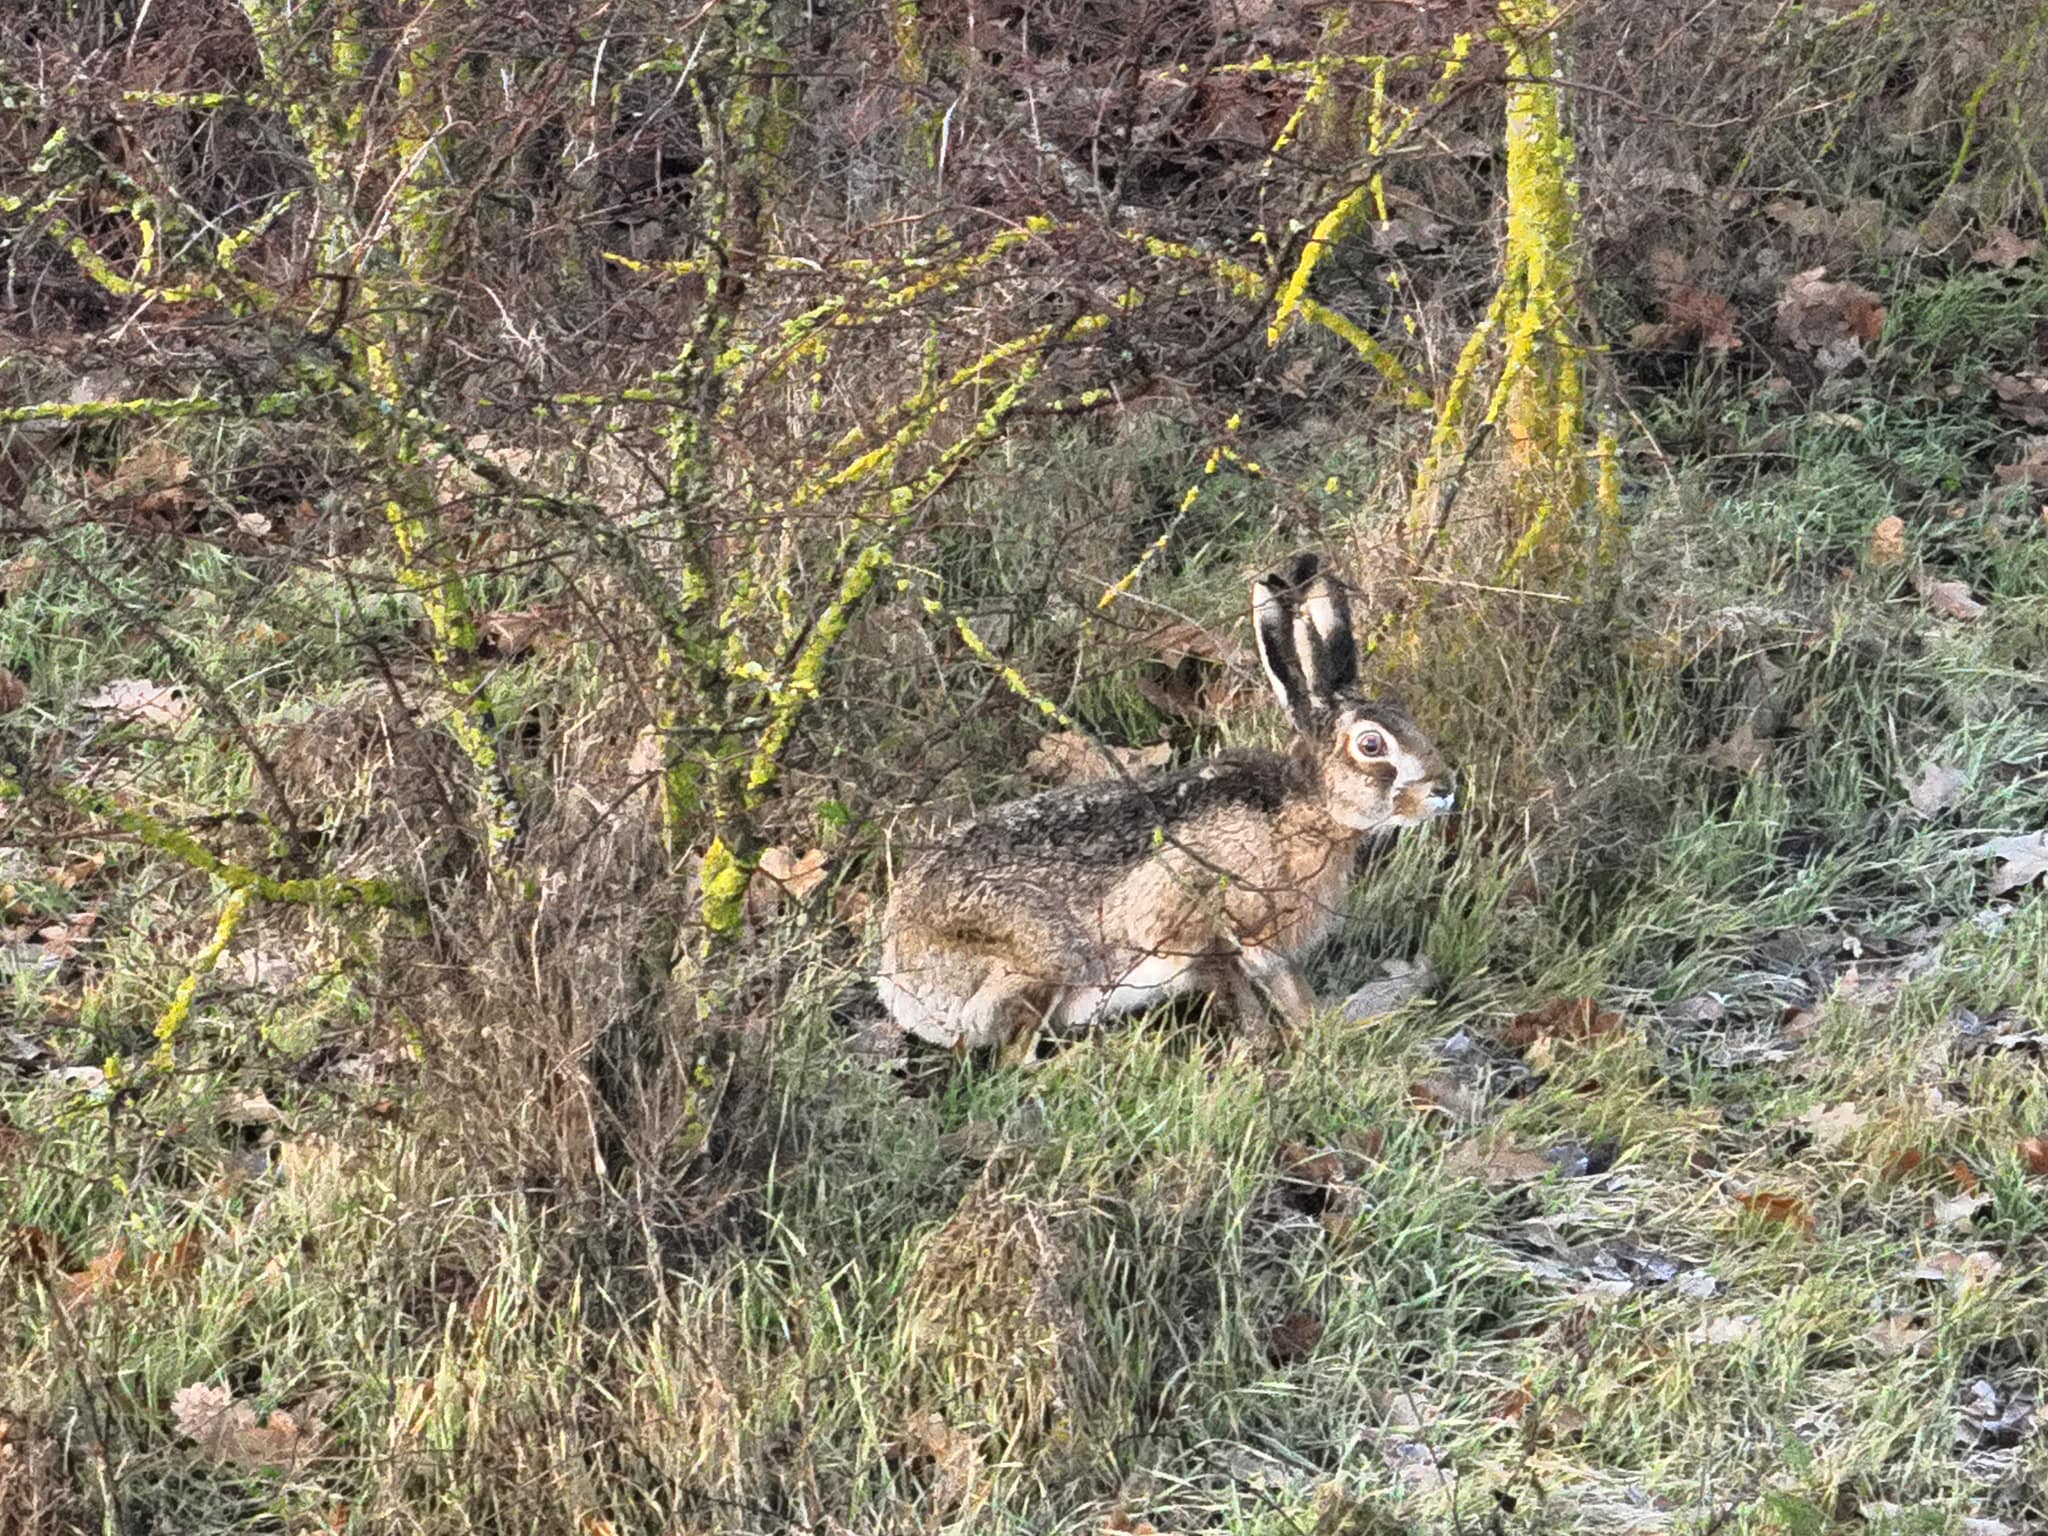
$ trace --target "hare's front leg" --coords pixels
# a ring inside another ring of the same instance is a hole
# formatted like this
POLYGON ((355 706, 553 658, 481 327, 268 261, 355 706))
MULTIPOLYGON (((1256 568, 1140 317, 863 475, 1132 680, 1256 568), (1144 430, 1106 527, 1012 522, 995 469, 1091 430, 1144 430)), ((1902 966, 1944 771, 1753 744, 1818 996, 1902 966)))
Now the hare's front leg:
POLYGON ((1240 1041, 1255 1050, 1279 1044, 1287 1035, 1297 1033, 1308 1025, 1317 1006, 1313 991, 1291 958, 1275 950, 1246 948, 1229 957, 1223 986, 1219 988, 1233 1014, 1240 1041))

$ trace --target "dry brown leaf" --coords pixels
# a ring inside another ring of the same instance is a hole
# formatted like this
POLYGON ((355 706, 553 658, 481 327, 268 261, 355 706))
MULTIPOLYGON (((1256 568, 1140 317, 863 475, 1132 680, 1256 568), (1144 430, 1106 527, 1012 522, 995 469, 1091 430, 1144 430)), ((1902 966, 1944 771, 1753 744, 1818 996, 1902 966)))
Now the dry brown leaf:
POLYGON ((1688 1342, 1710 1346, 1723 1347, 1741 1342, 1753 1336, 1758 1330, 1757 1318, 1749 1313, 1714 1317, 1688 1333, 1688 1342))
POLYGON ((46 926, 36 932, 44 956, 49 960, 64 961, 73 959, 89 937, 98 920, 98 903, 73 914, 62 922, 46 926))
POLYGON ((2048 375, 2035 374, 2017 375, 1994 372, 1989 376, 2000 411, 2012 418, 2032 427, 2048 427, 2048 375))
POLYGON ((1974 263, 2009 269, 2021 261, 2030 259, 2040 247, 2038 239, 2022 238, 2005 225, 1997 225, 1987 232, 1983 241, 1972 253, 1971 259, 1974 263))
POLYGON ((28 688, 8 669, 0 666, 0 715, 11 713, 19 709, 28 701, 28 688))
POLYGON ((1730 352, 1742 346, 1737 313, 1728 298, 1688 286, 1673 286, 1666 292, 1666 320, 1634 326, 1630 334, 1630 345, 1643 348, 1671 348, 1693 343, 1705 351, 1730 352))
POLYGON ((191 457, 176 451, 159 438, 140 443, 123 456, 112 473, 99 487, 108 497, 128 497, 180 487, 190 478, 191 457))
POLYGON ((2028 439, 2022 445, 2020 458, 2013 462, 1995 466, 1992 472, 1994 484, 2001 486, 2048 486, 2048 437, 2035 436, 2028 439))
POLYGON ((1152 631, 1141 638, 1139 644, 1147 651, 1171 665, 1190 658, 1236 667, 1250 666, 1250 660, 1243 648, 1227 637, 1195 623, 1173 623, 1152 631))
POLYGON ((1825 266, 1799 273, 1787 282, 1776 308, 1775 334, 1784 345, 1810 354, 1822 373, 1838 373, 1863 357, 1865 346, 1875 344, 1882 332, 1887 311, 1874 294, 1853 283, 1827 281, 1825 266))
POLYGON ((171 1410, 176 1432, 194 1441, 202 1452, 218 1460, 264 1470, 288 1470, 305 1464, 318 1454, 321 1433, 318 1422, 309 1415, 303 1424, 297 1415, 276 1409, 260 1424, 253 1409, 237 1400, 229 1388, 194 1383, 173 1394, 171 1410))
POLYGON ((1873 527, 1869 547, 1869 557, 1872 564, 1881 567, 1898 565, 1904 560, 1906 552, 1904 520, 1895 514, 1882 519, 1873 527))
POLYGON ((1799 1122, 1812 1136, 1816 1145, 1824 1150, 1836 1149, 1857 1132, 1865 1128, 1870 1122, 1870 1115, 1851 1102, 1842 1102, 1828 1106, 1815 1106, 1799 1117, 1799 1122))
POLYGON ((1735 309, 1727 297, 1688 287, 1678 287, 1667 295, 1667 321, 1682 337, 1695 338, 1703 350, 1725 352, 1740 349, 1743 344, 1738 329, 1739 321, 1735 309))
POLYGON ((1444 1171, 1452 1177, 1477 1179, 1492 1187, 1499 1187, 1541 1178, 1554 1170, 1554 1163, 1541 1151, 1518 1147, 1513 1137, 1509 1136, 1493 1142, 1473 1138, 1456 1144, 1445 1158, 1444 1171))
POLYGON ((1999 859, 2002 863, 1993 878, 1991 894, 1997 896, 2024 887, 2048 872, 2048 830, 2031 833, 1994 838, 1980 846, 1978 853, 1999 859))
POLYGON ((1814 1218, 1805 1202, 1794 1195, 1765 1191, 1738 1192, 1735 1197, 1745 1210, 1768 1222, 1791 1227, 1806 1235, 1812 1235, 1814 1228, 1814 1218))
POLYGON ((2048 1138, 2033 1137, 2021 1140, 2017 1145, 2017 1153, 2029 1173, 2037 1175, 2048 1175, 2048 1138))
POLYGON ((1306 1311, 1296 1311, 1283 1318, 1269 1331, 1266 1351, 1275 1364, 1284 1365, 1302 1359, 1312 1352, 1324 1334, 1325 1325, 1321 1317, 1306 1311))
POLYGON ((1893 1313, 1865 1332, 1864 1336, 1882 1353, 1888 1356, 1922 1355, 1930 1352, 1931 1329, 1915 1323, 1911 1313, 1893 1313))
POLYGON ((1920 1167, 1924 1161, 1925 1155, 1921 1149, 1910 1147, 1900 1152, 1887 1163, 1881 1172, 1881 1176, 1885 1181, 1895 1183, 1902 1180, 1920 1167))
POLYGON ((0 595, 20 595, 30 591, 39 583, 46 564, 41 558, 29 554, 20 554, 0 568, 0 595))
POLYGON ((824 882, 827 856, 822 849, 812 848, 799 857, 786 847, 777 845, 764 850, 749 881, 747 901, 750 912, 759 917, 774 913, 785 901, 800 902, 824 882))
POLYGON ((1768 763, 1771 753, 1770 743, 1759 739, 1751 722, 1745 720, 1725 740, 1711 745, 1701 753, 1702 758, 1712 765, 1746 775, 1754 775, 1768 763))
POLYGON ((1096 743, 1083 733, 1067 731, 1045 735, 1026 759, 1026 769, 1036 777, 1063 786, 1100 782, 1125 776, 1141 776, 1167 764, 1173 755, 1170 744, 1162 742, 1139 749, 1096 743))
POLYGON ((1967 784, 1966 776, 1953 765, 1930 763, 1924 767, 1917 781, 1901 779, 1908 787, 1908 801, 1921 817, 1932 818, 1953 804, 1961 795, 1967 784))
POLYGON ((2003 1263, 1994 1253, 1980 1250, 1966 1255, 1952 1250, 1938 1250, 1923 1257, 1910 1273, 1914 1279, 1948 1284, 1958 1292, 1966 1292, 1984 1287, 2002 1271, 2003 1263))
POLYGON ((1834 218, 1826 209, 1813 207, 1800 199, 1785 197, 1764 205, 1761 211, 1795 236, 1808 238, 1824 236, 1833 228, 1834 218))
POLYGON ((488 614, 479 622, 478 635, 502 659, 515 659, 540 646, 544 640, 553 640, 567 633, 570 615, 568 604, 536 605, 517 611, 499 611, 488 614))
POLYGON ((1967 583, 1953 580, 1923 582, 1920 593, 1927 607, 1938 616, 1965 622, 1979 619, 1988 611, 1985 605, 1975 599, 1967 583))
POLYGON ((1513 1049, 1524 1049, 1545 1038, 1564 1043, 1579 1043, 1616 1032, 1623 1018, 1618 1011, 1601 1009, 1595 999, 1558 997, 1516 1015, 1501 1033, 1501 1043, 1513 1049))
POLYGON ((1954 1196, 1935 1198, 1932 1209, 1932 1225, 1939 1227, 1966 1225, 1978 1210, 1991 1203, 1992 1196, 1980 1193, 1967 1192, 1954 1196))
POLYGON ((197 712, 197 706, 175 684, 161 684, 139 678, 118 679, 78 701, 81 707, 106 712, 118 719, 175 729, 189 722, 197 712))

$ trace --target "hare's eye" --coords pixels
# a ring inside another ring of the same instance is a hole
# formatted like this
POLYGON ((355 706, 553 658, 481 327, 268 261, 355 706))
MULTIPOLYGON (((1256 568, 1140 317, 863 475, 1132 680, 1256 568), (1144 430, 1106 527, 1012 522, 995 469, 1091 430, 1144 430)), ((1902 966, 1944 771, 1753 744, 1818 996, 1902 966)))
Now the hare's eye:
POLYGON ((1383 756, 1385 751, 1385 742, 1380 732, 1368 730, 1355 735, 1353 743, 1355 753, 1362 758, 1377 758, 1383 756))

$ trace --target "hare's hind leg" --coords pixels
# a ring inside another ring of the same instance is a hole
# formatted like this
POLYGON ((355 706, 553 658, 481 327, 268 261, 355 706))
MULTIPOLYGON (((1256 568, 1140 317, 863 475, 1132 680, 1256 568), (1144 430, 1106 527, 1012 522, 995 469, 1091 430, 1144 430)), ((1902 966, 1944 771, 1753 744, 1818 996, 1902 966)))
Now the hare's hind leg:
POLYGON ((1057 988, 1047 980, 999 960, 991 965, 985 978, 962 1012, 965 1026, 960 1043, 965 1049, 993 1045, 1001 1048, 1006 1064, 1014 1057, 1030 1058, 1036 1036, 1056 995, 1057 988))

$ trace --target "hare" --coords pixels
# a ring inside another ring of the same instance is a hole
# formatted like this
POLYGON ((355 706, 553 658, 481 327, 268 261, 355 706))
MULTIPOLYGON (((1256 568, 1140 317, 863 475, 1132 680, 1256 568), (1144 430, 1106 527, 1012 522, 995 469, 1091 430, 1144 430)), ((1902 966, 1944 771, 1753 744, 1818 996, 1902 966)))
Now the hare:
POLYGON ((1344 589, 1303 553, 1251 587, 1257 644, 1264 671, 1299 733, 1295 755, 1237 749, 1177 771, 1050 791, 1005 805, 944 835, 899 878, 885 911, 878 988, 882 1003, 906 1033, 949 1047, 1007 1046, 1038 1029, 1084 1025, 1191 989, 1207 991, 1255 1038, 1265 1032, 1268 1001, 1290 1027, 1305 1022, 1316 1001, 1294 958, 1327 931, 1352 880, 1355 854, 1364 838, 1438 817, 1453 805, 1454 783, 1432 742, 1398 704, 1366 701, 1357 691, 1358 654, 1344 589))

